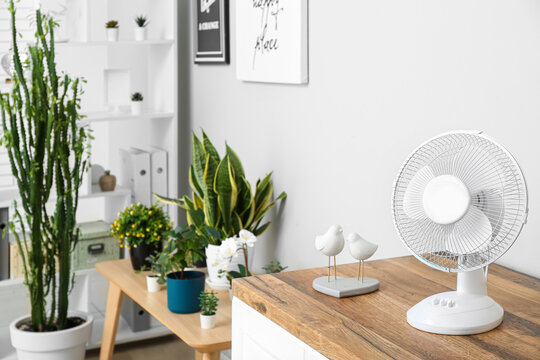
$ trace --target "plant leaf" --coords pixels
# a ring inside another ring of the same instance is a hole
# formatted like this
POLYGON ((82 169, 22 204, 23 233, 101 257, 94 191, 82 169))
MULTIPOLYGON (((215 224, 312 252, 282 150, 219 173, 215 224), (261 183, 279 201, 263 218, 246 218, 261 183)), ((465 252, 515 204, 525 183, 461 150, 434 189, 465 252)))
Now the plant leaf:
POLYGON ((218 196, 218 204, 222 218, 224 230, 227 236, 233 235, 231 232, 232 197, 233 193, 233 187, 234 183, 231 183, 231 176, 228 156, 226 155, 223 160, 219 163, 216 174, 214 185, 214 190, 218 196))
POLYGON ((216 193, 214 190, 214 180, 216 176, 217 164, 212 156, 208 155, 207 154, 204 175, 204 181, 206 192, 204 199, 204 212, 206 219, 206 224, 210 226, 217 227, 219 219, 218 218, 219 213, 218 210, 218 198, 216 193))
POLYGON ((219 163, 221 159, 218 152, 210 140, 205 132, 203 130, 202 134, 203 140, 202 144, 205 151, 207 155, 209 155, 213 158, 216 163, 219 163))
POLYGON ((204 186, 204 174, 206 163, 206 155, 202 144, 197 136, 193 133, 192 140, 192 171, 194 179, 195 180, 194 185, 199 184, 202 191, 200 195, 205 196, 206 194, 206 189, 202 186, 204 186))
POLYGON ((170 204, 178 206, 182 208, 185 208, 186 206, 183 200, 179 199, 170 198, 153 193, 154 196, 160 201, 167 204, 170 204))
POLYGON ((189 181, 190 185, 194 191, 194 192, 199 194, 200 196, 204 196, 203 188, 194 175, 194 171, 193 164, 192 164, 189 169, 189 181))
POLYGON ((233 149, 226 144, 226 155, 228 155, 235 173, 235 177, 238 181, 241 177, 245 177, 245 175, 243 167, 241 161, 233 149))
POLYGON ((271 222, 268 222, 260 226, 255 229, 254 229, 253 233, 255 236, 259 236, 263 234, 268 228, 270 226, 271 222))

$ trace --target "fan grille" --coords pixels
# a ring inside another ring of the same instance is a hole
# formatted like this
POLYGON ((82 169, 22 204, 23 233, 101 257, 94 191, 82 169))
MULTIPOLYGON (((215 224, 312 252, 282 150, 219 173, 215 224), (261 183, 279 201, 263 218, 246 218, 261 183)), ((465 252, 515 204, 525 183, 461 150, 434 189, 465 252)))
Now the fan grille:
POLYGON ((403 165, 394 184, 393 201, 393 210, 394 222, 401 239, 415 256, 432 267, 451 272, 468 271, 483 267, 494 261, 505 253, 517 238, 527 218, 527 190, 525 180, 517 162, 505 149, 489 138, 479 133, 465 132, 456 132, 441 135, 427 142, 414 151, 403 165), (425 215, 422 205, 423 188, 431 178, 441 175, 452 175, 460 179, 468 188, 471 198, 471 204, 468 214, 453 224, 446 225, 435 223, 425 215))

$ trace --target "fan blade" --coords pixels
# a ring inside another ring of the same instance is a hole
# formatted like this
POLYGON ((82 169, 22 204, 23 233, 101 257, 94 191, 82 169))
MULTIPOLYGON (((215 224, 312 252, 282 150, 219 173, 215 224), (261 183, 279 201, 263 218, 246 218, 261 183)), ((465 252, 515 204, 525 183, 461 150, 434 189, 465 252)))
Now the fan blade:
POLYGON ((502 220, 501 220, 504 215, 504 207, 502 194, 498 190, 492 189, 477 192, 471 196, 471 205, 474 206, 483 212, 488 218, 491 224, 494 237, 498 234, 501 228, 502 220))
POLYGON ((453 230, 449 235, 446 241, 446 249, 452 253, 463 254, 470 254, 482 251, 489 245, 493 234, 493 229, 490 221, 487 215, 478 208, 472 205, 465 216, 455 224, 453 230))
POLYGON ((426 218, 425 212, 424 212, 422 199, 424 191, 429 181, 433 179, 435 176, 432 170, 429 166, 423 166, 414 176, 409 183, 404 194, 403 203, 403 210, 411 219, 420 220, 426 218))

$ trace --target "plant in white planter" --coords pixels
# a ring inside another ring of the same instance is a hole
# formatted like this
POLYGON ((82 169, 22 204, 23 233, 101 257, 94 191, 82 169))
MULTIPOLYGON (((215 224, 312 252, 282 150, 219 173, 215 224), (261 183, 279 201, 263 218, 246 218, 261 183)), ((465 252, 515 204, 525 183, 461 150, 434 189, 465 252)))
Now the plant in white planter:
MULTIPOLYGON (((190 184, 193 190, 193 198, 185 197, 178 199, 172 199, 156 195, 161 201, 178 206, 185 210, 187 223, 195 225, 197 229, 203 229, 209 227, 218 231, 211 231, 211 236, 206 244, 206 260, 209 276, 208 284, 217 289, 229 287, 224 280, 218 277, 218 248, 222 240, 237 236, 243 228, 258 237, 268 229, 270 222, 263 222, 264 218, 270 209, 288 195, 283 191, 276 199, 272 201, 273 193, 272 172, 257 181, 253 187, 247 180, 241 161, 232 148, 226 145, 225 157, 221 158, 218 152, 207 135, 203 131, 201 140, 194 134, 192 138, 192 163, 189 174, 190 184), (200 212, 203 216, 194 216, 194 212, 200 212)), ((202 235, 200 230, 197 235, 202 235)))
POLYGON ((119 37, 119 22, 115 20, 111 20, 107 22, 106 22, 105 26, 107 34, 107 40, 113 42, 114 42, 118 41, 119 37))
POLYGON ((215 327, 217 315, 216 314, 219 300, 214 292, 210 291, 203 291, 200 295, 199 299, 200 299, 201 312, 200 316, 201 326, 202 329, 210 329, 215 327))
POLYGON ((144 98, 141 92, 136 92, 131 95, 131 111, 133 115, 138 115, 142 114, 143 108, 143 102, 144 98))
POLYGON ((135 40, 138 41, 143 41, 147 39, 147 28, 146 28, 149 23, 148 19, 145 16, 142 15, 138 16, 134 19, 137 26, 136 26, 134 30, 135 34, 135 40))
POLYGON ((151 263, 151 268, 152 274, 147 275, 146 279, 147 281, 147 288, 148 292, 157 292, 161 290, 161 286, 166 283, 166 275, 170 269, 165 265, 158 261, 160 257, 157 255, 151 255, 146 258, 147 261, 151 263))
POLYGON ((58 72, 55 59, 54 30, 57 25, 53 18, 44 16, 38 8, 35 13, 36 39, 35 44, 27 45, 27 62, 23 63, 19 52, 15 2, 10 0, 11 29, 14 70, 13 87, 10 94, 0 93, 0 113, 3 129, 2 144, 7 150, 12 172, 17 181, 21 207, 15 202, 14 220, 9 224, 11 235, 15 237, 21 256, 26 284, 30 294, 31 315, 16 319, 10 326, 11 339, 19 360, 59 359, 84 360, 85 344, 90 337, 93 320, 89 314, 68 312, 69 305, 68 296, 73 285, 73 275, 71 271, 71 253, 80 236, 75 224, 79 190, 84 174, 88 167, 89 133, 80 123, 82 117, 79 112, 81 88, 81 80, 58 72), (24 72, 26 68, 30 70, 26 77, 24 72), (51 209, 47 203, 56 204, 51 209))

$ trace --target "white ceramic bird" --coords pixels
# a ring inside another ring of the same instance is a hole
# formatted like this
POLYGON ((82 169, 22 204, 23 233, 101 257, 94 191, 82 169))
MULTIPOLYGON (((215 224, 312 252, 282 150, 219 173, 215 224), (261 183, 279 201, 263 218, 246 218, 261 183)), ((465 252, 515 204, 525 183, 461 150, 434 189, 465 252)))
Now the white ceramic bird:
POLYGON ((328 257, 328 282, 330 278, 330 257, 334 256, 334 276, 337 280, 337 271, 336 260, 335 256, 342 252, 344 247, 344 241, 343 230, 340 225, 332 225, 324 235, 316 236, 315 242, 315 246, 317 250, 321 252, 328 257))
POLYGON ((347 236, 347 240, 349 251, 352 257, 359 260, 359 265, 357 278, 359 281, 361 273, 362 282, 363 284, 363 275, 364 261, 372 256, 376 252, 378 245, 370 242, 366 240, 356 233, 352 233, 347 236))

